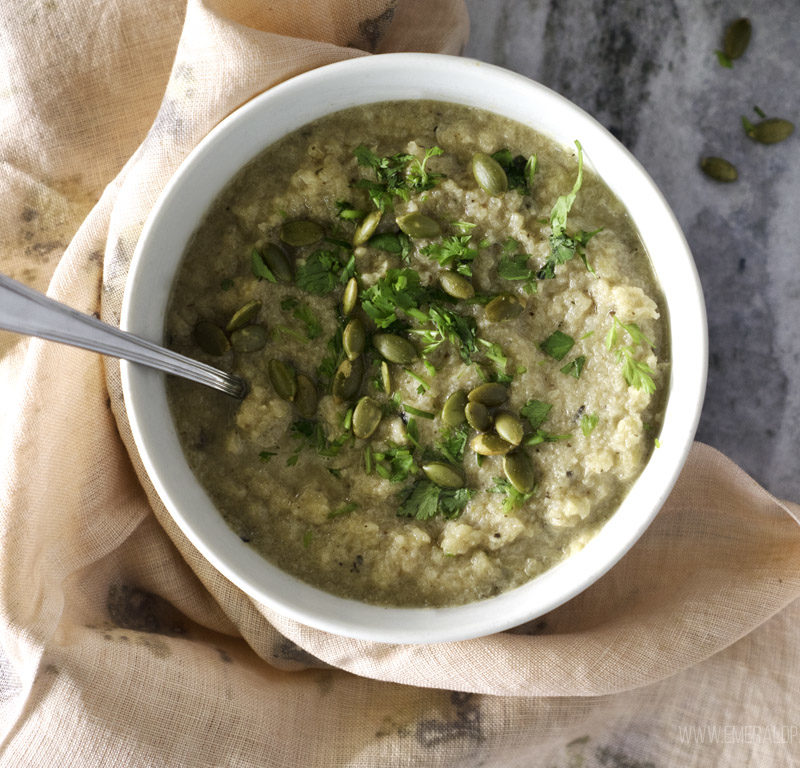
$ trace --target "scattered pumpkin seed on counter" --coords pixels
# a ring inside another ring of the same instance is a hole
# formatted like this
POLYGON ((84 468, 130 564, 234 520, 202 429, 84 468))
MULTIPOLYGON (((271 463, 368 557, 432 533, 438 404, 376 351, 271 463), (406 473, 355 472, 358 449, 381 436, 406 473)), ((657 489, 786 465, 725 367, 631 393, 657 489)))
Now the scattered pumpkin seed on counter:
POLYGON ((560 147, 526 127, 479 110, 431 102, 399 102, 360 107, 321 119, 280 141, 240 172, 215 202, 190 244, 176 282, 167 323, 173 348, 237 373, 251 384, 248 396, 236 405, 186 381, 168 381, 169 401, 188 461, 231 528, 277 566, 325 590, 368 602, 397 605, 451 605, 477 600, 526 582, 584 544, 614 511, 651 454, 665 405, 669 372, 667 319, 662 295, 636 231, 623 207, 593 172, 583 167, 582 146, 560 147))

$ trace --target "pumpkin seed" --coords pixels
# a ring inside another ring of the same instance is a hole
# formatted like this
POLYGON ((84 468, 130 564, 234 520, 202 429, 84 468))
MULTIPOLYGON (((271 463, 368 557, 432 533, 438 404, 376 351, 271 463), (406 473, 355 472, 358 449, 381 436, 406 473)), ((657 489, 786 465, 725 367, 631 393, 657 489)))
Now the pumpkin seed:
POLYGON ((324 236, 324 231, 322 227, 315 222, 306 220, 297 220, 286 222, 281 226, 280 233, 280 239, 289 245, 299 247, 311 245, 319 241, 324 236))
POLYGON ((455 489, 462 488, 465 482, 464 478, 458 470, 450 465, 442 462, 430 462, 422 466, 423 473, 434 483, 439 486, 446 488, 455 489))
POLYGON ((354 436, 361 439, 366 439, 370 437, 377 428, 382 418, 382 410, 378 403, 368 396, 364 396, 358 402, 353 412, 352 421, 352 428, 354 436))
POLYGON ((261 254, 264 262, 274 275, 279 282, 292 282, 292 270, 289 260, 286 255, 280 247, 273 243, 269 243, 263 249, 261 254))
POLYGON ((351 277, 348 281, 344 291, 342 303, 343 314, 348 317, 355 308, 358 296, 358 283, 356 277, 351 277))
POLYGON ((487 303, 484 310, 486 319, 493 323, 506 321, 517 317, 523 312, 523 307, 517 299, 509 294, 500 294, 487 303))
POLYGON ((468 423, 472 428, 482 432, 488 430, 491 426, 491 418, 488 409, 484 404, 477 402, 468 402, 465 408, 465 417, 468 423))
POLYGON ((533 465, 526 452, 518 451, 504 456, 503 461, 503 469, 507 479, 517 491, 524 494, 532 491, 535 485, 535 474, 533 465))
POLYGON ((446 400, 442 409, 441 416, 442 422, 449 427, 457 427, 465 421, 465 408, 468 402, 467 395, 463 390, 460 389, 453 392, 446 400))
POLYGON ((497 435, 492 434, 482 433, 473 438, 470 445, 474 452, 484 456, 504 455, 511 451, 514 447, 513 445, 497 435))
POLYGON ((212 356, 220 356, 226 353, 230 348, 230 344, 223 330, 218 326, 212 322, 203 320, 197 323, 194 329, 194 340, 203 351, 212 356))
POLYGON ((244 305, 233 314, 228 323, 225 330, 230 333, 252 323, 255 319, 262 306, 261 302, 257 300, 251 300, 244 305))
POLYGON ((380 371, 381 377, 381 381, 384 391, 387 395, 391 395, 392 386, 392 382, 390 370, 388 363, 385 361, 381 361, 380 371))
POLYGON ((375 334, 372 339, 373 345, 384 358, 390 362, 404 365, 412 363, 417 357, 417 351, 411 342, 404 338, 394 334, 375 334))
POLYGON ((712 156, 702 158, 700 162, 700 168, 706 175, 715 180, 723 182, 734 182, 738 177, 738 172, 735 166, 723 158, 712 156))
POLYGON ((494 427, 499 436, 508 442, 514 445, 519 445, 523 438, 524 434, 524 430, 522 422, 513 414, 506 412, 501 412, 495 418, 494 427))
POLYGON ((772 144, 780 142, 788 138, 794 132, 794 124, 788 120, 780 118, 767 118, 754 125, 747 129, 747 135, 752 139, 763 144, 772 144))
POLYGON ((344 329, 342 337, 342 344, 346 355, 351 361, 358 357, 364 350, 366 339, 366 333, 364 324, 360 318, 353 318, 348 323, 344 329))
POLYGON ((508 188, 508 179, 506 173, 498 161, 492 157, 484 153, 474 153, 472 160, 472 172, 475 179, 478 184, 484 191, 493 196, 499 196, 506 192, 508 188))
POLYGON ((267 342, 267 333, 266 328, 262 325, 251 325, 237 329, 231 334, 230 341, 232 347, 238 352, 254 352, 263 348, 267 342))
POLYGON ((297 378, 295 369, 291 366, 278 359, 272 358, 268 364, 268 374, 273 387, 280 398, 290 402, 294 401, 297 389, 297 378))
POLYGON ((312 380, 303 374, 298 374, 296 381, 296 392, 294 400, 294 404, 299 414, 304 418, 308 419, 313 418, 316 413, 318 398, 316 388, 312 380))
POLYGON ((476 293, 470 280, 466 277, 455 272, 449 271, 443 271, 439 276, 439 281, 443 290, 449 295, 457 299, 469 299, 476 293))
POLYGON ((508 391, 507 387, 499 383, 493 382, 488 382, 478 386, 469 392, 468 396, 469 402, 478 402, 488 407, 493 407, 498 406, 505 402, 508 398, 508 391))
POLYGON ((418 211, 414 211, 401 216, 396 219, 396 222, 401 231, 413 238, 431 238, 438 237, 441 233, 441 229, 439 223, 435 220, 423 214, 418 211))
POLYGON ((352 400, 359 392, 364 371, 363 357, 358 357, 354 360, 345 360, 340 364, 335 373, 332 385, 332 392, 334 399, 338 402, 344 402, 352 400))
POLYGON ((747 48, 750 40, 752 28, 751 23, 748 18, 740 18, 731 23, 726 29, 723 40, 723 51, 728 58, 732 60, 741 57, 747 48))
POLYGON ((378 209, 370 213, 360 222, 355 231, 353 237, 353 246, 359 246, 367 242, 373 234, 375 230, 380 222, 382 214, 378 209))

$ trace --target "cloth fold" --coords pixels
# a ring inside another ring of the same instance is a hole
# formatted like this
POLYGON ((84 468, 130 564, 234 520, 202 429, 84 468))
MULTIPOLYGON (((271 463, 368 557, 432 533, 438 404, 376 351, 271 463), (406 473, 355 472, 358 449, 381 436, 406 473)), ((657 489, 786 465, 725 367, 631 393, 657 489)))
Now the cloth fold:
MULTIPOLYGON (((432 646, 392 646, 348 640, 304 627, 257 604, 218 574, 190 545, 158 499, 136 453, 122 401, 118 364, 77 349, 0 334, 0 667, 0 765, 279 765, 292 766, 531 765, 535 759, 561 765, 638 765, 657 764, 708 765, 708 752, 681 734, 680 723, 757 722, 770 708, 744 689, 758 679, 766 696, 781 697, 800 681, 800 668, 788 634, 800 597, 800 506, 773 498, 717 451, 697 443, 669 501, 632 551, 596 585, 541 619, 493 637, 432 646), (763 654, 758 671, 746 664, 752 654, 763 654)), ((459 53, 466 40, 468 20, 461 0, 315 0, 307 3, 216 0, 159 3, 66 1, 38 7, 31 22, 21 1, 3 8, 0 29, 9 86, 1 96, 9 130, 0 141, 1 270, 81 310, 117 323, 128 266, 145 217, 172 172, 202 137, 226 115, 264 89, 305 70, 344 58, 397 50, 459 53), (63 62, 56 79, 57 56, 38 36, 57 33, 63 62)))

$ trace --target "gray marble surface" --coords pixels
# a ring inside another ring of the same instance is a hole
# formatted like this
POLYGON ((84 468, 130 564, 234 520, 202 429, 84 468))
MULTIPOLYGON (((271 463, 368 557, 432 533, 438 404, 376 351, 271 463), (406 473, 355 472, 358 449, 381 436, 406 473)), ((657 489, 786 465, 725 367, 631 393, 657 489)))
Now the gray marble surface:
POLYGON ((723 451, 766 488, 781 497, 800 502, 800 152, 800 131, 782 144, 759 146, 743 133, 741 114, 757 120, 753 107, 800 124, 800 6, 797 0, 734 3, 706 0, 467 0, 473 29, 465 54, 522 73, 570 98, 606 126, 639 159, 662 190, 678 218, 694 254, 707 302, 710 354, 707 392, 697 438, 723 451), (754 31, 748 51, 730 70, 720 66, 715 56, 726 24, 740 16, 750 17, 754 31), (739 180, 731 185, 708 180, 697 168, 700 156, 722 155, 738 166, 739 180))

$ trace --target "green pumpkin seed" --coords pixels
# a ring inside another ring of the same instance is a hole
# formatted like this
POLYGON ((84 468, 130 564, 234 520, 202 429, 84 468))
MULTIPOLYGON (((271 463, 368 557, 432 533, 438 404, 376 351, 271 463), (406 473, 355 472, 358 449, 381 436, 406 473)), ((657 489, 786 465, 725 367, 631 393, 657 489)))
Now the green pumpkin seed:
POLYGON ((335 400, 340 403, 352 400, 358 394, 363 376, 364 370, 363 357, 359 357, 354 360, 345 360, 340 364, 335 373, 332 385, 332 393, 335 400))
POLYGON ((230 348, 230 344, 223 330, 218 326, 212 322, 203 320, 197 323, 194 329, 194 340, 201 349, 208 354, 214 356, 220 356, 226 353, 230 348))
POLYGON ((389 362, 406 365, 412 363, 417 357, 417 351, 411 342, 404 338, 394 334, 375 334, 372 339, 373 345, 381 355, 389 362))
POLYGON ((360 222, 355 231, 353 237, 353 246, 358 246, 362 245, 368 241, 375 231, 381 219, 382 213, 378 209, 370 213, 360 222))
POLYGON ((384 359, 381 363, 380 367, 381 381, 384 391, 387 395, 391 395, 392 386, 392 382, 390 370, 388 363, 384 359))
POLYGON ((705 174, 716 181, 727 182, 734 182, 738 177, 738 172, 734 165, 723 158, 712 156, 702 158, 700 162, 700 168, 705 174))
POLYGON ((535 474, 533 464, 528 456, 525 452, 520 451, 504 455, 503 462, 503 470, 508 480, 517 491, 524 494, 532 491, 535 485, 535 474))
POLYGON ((280 232, 280 238, 283 242, 295 247, 300 247, 314 244, 320 240, 324 234, 323 228, 315 222, 306 220, 297 220, 284 223, 281 227, 280 232))
POLYGON ((743 55, 749 44, 752 29, 751 22, 746 18, 740 18, 730 24, 726 29, 723 40, 723 51, 728 58, 732 60, 740 57, 743 55))
POLYGON ((441 233, 441 228, 437 221, 423 214, 418 211, 414 211, 401 216, 396 219, 396 222, 401 231, 413 238, 431 238, 438 237, 441 233))
POLYGON ((381 408, 377 402, 368 396, 364 396, 358 402, 353 412, 352 421, 352 428, 354 436, 360 439, 366 439, 370 437, 377 428, 382 418, 383 413, 381 408))
POLYGON ((280 247, 273 243, 269 243, 264 247, 261 255, 264 262, 279 282, 291 282, 293 276, 290 262, 286 255, 280 247))
POLYGON ((348 359, 352 361, 360 355, 364 350, 366 339, 366 333, 364 324, 360 318, 352 318, 344 328, 342 339, 342 343, 344 351, 348 359))
POLYGON ((298 374, 296 381, 296 392, 294 400, 294 404, 298 412, 303 418, 310 419, 315 416, 318 402, 318 398, 316 388, 312 380, 303 374, 298 374))
POLYGON ((508 188, 508 179, 506 173, 498 161, 492 157, 484 153, 474 153, 472 160, 472 169, 473 175, 477 183, 484 191, 493 196, 499 196, 506 192, 508 188))
POLYGON ((468 400, 465 392, 459 389, 452 393, 446 400, 442 409, 441 416, 442 422, 449 427, 457 427, 465 421, 465 410, 468 400))
POLYGON ((503 322, 517 317, 523 312, 523 307, 517 299, 509 294, 500 294, 490 301, 484 308, 485 316, 488 321, 493 323, 498 322, 503 322))
POLYGON ((449 295, 457 299, 469 299, 476 293, 470 280, 466 277, 455 272, 449 271, 444 271, 439 276, 439 281, 443 290, 449 295))
POLYGON ((508 388, 502 384, 494 382, 488 382, 478 386, 469 392, 468 396, 469 402, 477 402, 489 407, 499 406, 508 399, 508 388))
POLYGON ((747 135, 752 139, 763 144, 772 144, 780 142, 788 138, 794 132, 794 124, 788 120, 780 118, 767 118, 747 129, 747 135))
POLYGON ((355 277, 351 277, 348 281, 344 291, 342 303, 342 309, 345 316, 349 316, 355 308, 359 291, 357 279, 355 277))
POLYGON ((255 319, 262 306, 261 302, 257 300, 251 300, 236 311, 228 322, 225 330, 230 333, 252 323, 255 319))
POLYGON ((464 478, 456 468, 443 462, 430 462, 422 466, 423 472, 432 482, 441 487, 453 489, 463 488, 465 482, 464 478))
POLYGON ((504 455, 512 450, 514 446, 497 435, 491 434, 483 433, 474 437, 470 444, 473 451, 479 455, 486 456, 504 455))
POLYGON ((268 337, 266 328, 262 325, 251 325, 237 329, 231 334, 230 341, 232 347, 238 352, 254 352, 264 348, 267 342, 268 337))
POLYGON ((491 426, 491 418, 488 409, 484 404, 477 402, 468 402, 464 410, 466 420, 471 427, 481 432, 488 430, 491 426))
POLYGON ((280 360, 272 358, 268 364, 268 375, 277 395, 282 399, 291 402, 295 399, 297 388, 297 378, 295 369, 289 365, 280 360))
POLYGON ((507 412, 503 412, 496 415, 494 426, 498 435, 508 442, 514 445, 519 445, 523 438, 524 434, 524 430, 522 422, 513 414, 507 412))

